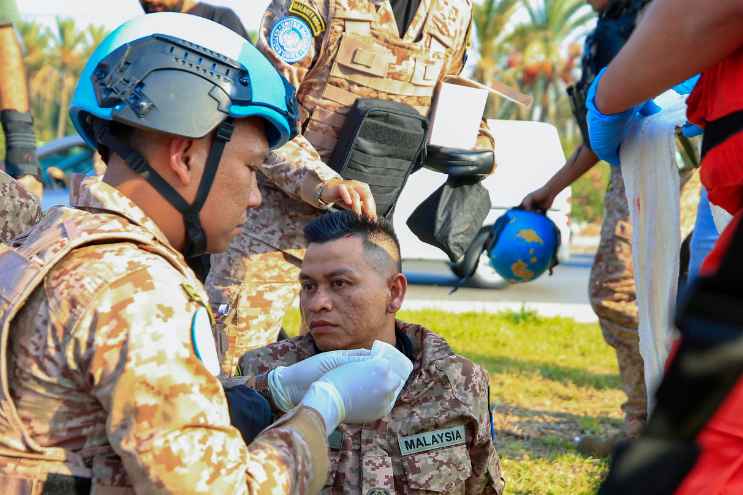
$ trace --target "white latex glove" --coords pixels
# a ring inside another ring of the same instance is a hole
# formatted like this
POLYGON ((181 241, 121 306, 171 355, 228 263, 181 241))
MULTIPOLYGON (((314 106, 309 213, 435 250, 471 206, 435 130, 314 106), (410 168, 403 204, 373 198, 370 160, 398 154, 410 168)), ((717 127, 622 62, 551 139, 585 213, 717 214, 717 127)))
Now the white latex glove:
POLYGON ((369 359, 371 355, 371 351, 367 349, 356 349, 352 350, 343 350, 321 353, 287 367, 280 366, 269 372, 267 380, 275 405, 285 412, 296 406, 302 399, 311 384, 320 378, 330 370, 349 363, 369 359))
POLYGON ((301 403, 318 411, 323 416, 328 436, 342 422, 359 424, 373 422, 389 414, 413 367, 409 359, 391 345, 377 341, 372 346, 371 358, 347 364, 330 371, 310 386, 301 403))

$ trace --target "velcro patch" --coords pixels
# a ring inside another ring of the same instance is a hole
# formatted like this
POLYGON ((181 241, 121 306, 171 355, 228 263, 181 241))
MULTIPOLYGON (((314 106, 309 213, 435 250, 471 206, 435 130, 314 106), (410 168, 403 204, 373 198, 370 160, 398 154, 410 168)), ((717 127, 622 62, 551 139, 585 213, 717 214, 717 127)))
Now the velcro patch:
POLYGON ((465 444, 465 430, 463 425, 431 431, 403 437, 398 437, 401 454, 404 456, 427 451, 448 447, 465 444))
POLYGON ((326 24, 324 18, 319 14, 315 8, 310 5, 299 0, 292 0, 292 1, 289 7, 289 12, 301 18, 307 22, 311 29, 314 37, 323 32, 326 28, 326 24))
POLYGON ((274 24, 269 35, 269 45, 279 58, 288 63, 292 64, 304 58, 309 52, 313 39, 310 28, 305 20, 294 16, 288 16, 281 19, 274 24))

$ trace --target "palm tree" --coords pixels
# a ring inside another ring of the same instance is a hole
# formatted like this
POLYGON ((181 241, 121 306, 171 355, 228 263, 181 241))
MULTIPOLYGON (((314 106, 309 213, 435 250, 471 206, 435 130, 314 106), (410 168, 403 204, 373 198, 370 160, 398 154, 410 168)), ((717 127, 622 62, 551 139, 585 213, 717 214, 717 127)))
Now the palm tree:
POLYGON ((52 55, 52 63, 59 75, 59 106, 57 118, 56 134, 57 138, 65 136, 68 117, 67 112, 70 97, 85 60, 85 50, 86 32, 78 30, 73 19, 69 18, 57 18, 55 28, 52 32, 54 43, 54 49, 52 55))
POLYGON ((31 109, 35 119, 35 128, 38 137, 41 141, 45 141, 53 137, 52 116, 56 110, 57 102, 55 91, 50 91, 49 88, 58 87, 58 74, 55 68, 50 62, 53 43, 49 29, 36 22, 28 22, 22 21, 18 26, 19 32, 22 38, 25 49, 24 58, 29 86, 31 109))
POLYGON ((519 6, 521 0, 486 0, 481 3, 475 3, 473 7, 473 21, 476 27, 480 51, 480 58, 476 72, 476 78, 486 84, 490 81, 497 70, 502 57, 506 53, 504 40, 507 34, 506 28, 513 14, 519 6))
POLYGON ((567 123, 570 119, 569 105, 564 94, 565 85, 572 82, 572 70, 581 51, 572 46, 565 55, 565 43, 576 31, 594 18, 594 14, 587 10, 584 0, 542 0, 538 1, 522 0, 521 4, 528 14, 529 22, 522 24, 515 29, 508 39, 513 55, 509 62, 509 69, 518 74, 522 84, 530 89, 535 99, 535 105, 526 117, 531 119, 556 123, 567 123))
POLYGON ((85 32, 85 39, 82 59, 87 60, 95 49, 109 33, 109 31, 105 26, 99 25, 89 25, 85 32))

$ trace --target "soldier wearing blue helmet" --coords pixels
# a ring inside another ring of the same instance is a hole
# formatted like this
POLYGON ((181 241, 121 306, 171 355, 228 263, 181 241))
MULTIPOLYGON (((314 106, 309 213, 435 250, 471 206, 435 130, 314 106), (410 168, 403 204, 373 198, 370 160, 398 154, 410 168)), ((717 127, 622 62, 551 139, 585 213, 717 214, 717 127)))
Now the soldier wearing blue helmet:
POLYGON ((293 89, 251 44, 225 27, 192 15, 162 13, 137 18, 120 26, 101 43, 84 68, 69 112, 77 129, 108 161, 106 176, 86 178, 75 192, 73 207, 53 207, 42 221, 9 246, 0 246, 0 465, 0 483, 4 494, 53 493, 129 494, 134 493, 315 493, 324 483, 328 467, 327 435, 346 419, 382 417, 389 411, 406 376, 391 373, 387 360, 341 351, 316 355, 315 361, 302 363, 301 387, 287 379, 282 386, 303 392, 301 401, 280 421, 264 430, 249 446, 231 422, 225 395, 218 379, 219 365, 213 334, 214 322, 203 286, 186 264, 184 255, 223 250, 243 222, 246 209, 261 202, 254 175, 270 149, 282 145, 294 135, 295 105, 293 89))

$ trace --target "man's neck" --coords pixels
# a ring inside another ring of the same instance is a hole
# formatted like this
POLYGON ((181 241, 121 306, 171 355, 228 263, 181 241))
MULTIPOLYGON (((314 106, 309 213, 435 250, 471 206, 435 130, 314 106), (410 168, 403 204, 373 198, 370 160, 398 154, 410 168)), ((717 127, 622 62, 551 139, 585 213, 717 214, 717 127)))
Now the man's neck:
POLYGON ((117 155, 113 154, 110 159, 103 181, 116 189, 135 204, 149 217, 153 220, 174 248, 181 250, 185 244, 185 231, 180 213, 167 201, 140 175, 132 171, 117 155))
MULTIPOLYGON (((394 316, 390 321, 386 322, 383 328, 383 330, 376 334, 375 340, 379 340, 387 343, 393 346, 396 346, 396 341, 397 341, 395 332, 396 324, 394 316)), ((369 345, 369 349, 373 345, 373 341, 369 345)))

